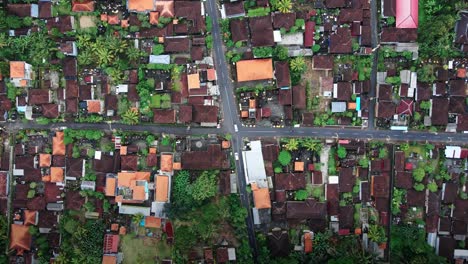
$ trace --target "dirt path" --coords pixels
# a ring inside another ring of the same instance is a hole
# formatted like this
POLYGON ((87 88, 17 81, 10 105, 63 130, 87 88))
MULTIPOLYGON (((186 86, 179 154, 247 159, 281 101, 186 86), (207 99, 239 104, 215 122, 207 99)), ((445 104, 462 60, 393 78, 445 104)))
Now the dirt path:
POLYGON ((328 181, 328 160, 329 156, 330 146, 326 145, 322 148, 322 150, 320 154, 321 169, 322 175, 322 181, 323 183, 327 183, 328 181))

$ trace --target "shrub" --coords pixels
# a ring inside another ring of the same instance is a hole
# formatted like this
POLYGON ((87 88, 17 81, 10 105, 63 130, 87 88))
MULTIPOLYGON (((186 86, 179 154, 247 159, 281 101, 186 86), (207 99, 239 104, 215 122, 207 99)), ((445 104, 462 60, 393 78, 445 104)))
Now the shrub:
POLYGON ((275 167, 274 170, 275 173, 281 173, 282 172, 282 168, 280 167, 275 167))
POLYGON ((339 146, 337 150, 337 154, 340 159, 342 159, 346 157, 347 156, 347 152, 345 148, 343 146, 339 146))
POLYGON ((30 189, 27 194, 27 198, 30 199, 34 197, 35 195, 35 190, 34 189, 30 189))
POLYGON ((429 182, 431 183, 427 184, 427 189, 431 192, 436 192, 438 188, 437 184, 434 182, 429 182))
POLYGON ((423 191, 425 188, 425 186, 421 183, 417 183, 412 187, 417 191, 423 191))
POLYGON ((417 168, 413 170, 413 175, 412 173, 413 179, 417 182, 421 182, 425 176, 425 173, 424 168, 420 167, 417 168))
POLYGON ((284 150, 279 153, 278 160, 282 166, 284 166, 288 165, 291 161, 291 154, 287 151, 284 150))
POLYGON ((295 192, 295 200, 302 201, 306 199, 307 199, 308 195, 308 192, 305 190, 299 190, 295 192))

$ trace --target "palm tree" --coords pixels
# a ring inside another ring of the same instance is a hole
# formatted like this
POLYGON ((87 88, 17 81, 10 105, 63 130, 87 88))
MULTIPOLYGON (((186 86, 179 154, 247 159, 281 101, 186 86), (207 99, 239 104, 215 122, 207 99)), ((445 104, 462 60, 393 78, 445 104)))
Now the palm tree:
POLYGON ((127 56, 130 61, 137 61, 142 56, 142 52, 138 49, 133 47, 130 47, 127 51, 127 56))
POLYGON ((305 68, 305 60, 304 58, 300 56, 295 58, 290 61, 290 66, 293 71, 300 72, 304 70, 305 68))
POLYGON ((279 0, 277 3, 277 9, 282 13, 288 13, 290 12, 292 8, 292 4, 291 0, 279 0))
POLYGON ((122 116, 122 122, 126 124, 133 125, 137 124, 139 120, 138 112, 136 109, 132 108, 130 109, 128 109, 122 116))
POLYGON ((289 151, 293 151, 298 149, 299 145, 299 141, 295 138, 290 138, 292 139, 289 139, 287 144, 285 145, 285 149, 289 151))
POLYGON ((143 214, 139 213, 135 214, 132 218, 132 222, 137 225, 139 225, 142 220, 143 220, 144 216, 143 214))
POLYGON ((108 64, 114 60, 114 55, 110 50, 103 46, 97 46, 95 52, 96 50, 96 55, 100 65, 104 65, 108 64))
POLYGON ((316 141, 312 139, 308 138, 303 141, 302 146, 306 148, 307 150, 316 152, 320 152, 323 146, 322 145, 319 141, 316 141))

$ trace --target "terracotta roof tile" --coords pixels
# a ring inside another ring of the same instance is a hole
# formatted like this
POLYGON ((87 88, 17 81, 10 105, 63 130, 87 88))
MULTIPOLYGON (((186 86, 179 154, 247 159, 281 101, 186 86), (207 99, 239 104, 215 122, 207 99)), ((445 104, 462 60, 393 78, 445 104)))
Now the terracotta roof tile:
POLYGON ((271 208, 271 204, 269 190, 268 188, 258 188, 257 184, 255 183, 254 183, 250 185, 253 193, 254 201, 255 208, 260 209, 264 209, 271 208))
POLYGON ((157 177, 156 175, 155 185, 156 183, 155 196, 155 201, 158 202, 167 202, 168 200, 169 179, 169 178, 170 177, 163 175, 158 175, 157 177))

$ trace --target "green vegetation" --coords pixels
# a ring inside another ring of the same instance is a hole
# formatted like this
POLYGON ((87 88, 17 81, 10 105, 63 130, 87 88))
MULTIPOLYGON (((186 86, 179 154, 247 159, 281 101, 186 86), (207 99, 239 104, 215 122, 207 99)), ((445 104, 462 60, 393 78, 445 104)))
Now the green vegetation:
POLYGON ((412 174, 413 178, 416 182, 422 182, 422 180, 423 180, 425 176, 425 172, 424 168, 421 167, 417 167, 419 168, 414 169, 412 174))
POLYGON ((295 192, 295 200, 302 201, 308 198, 309 194, 308 194, 307 190, 299 190, 295 192))
POLYGON ((346 157, 347 156, 347 152, 345 148, 343 146, 339 146, 337 150, 337 154, 340 159, 342 159, 346 157))
POLYGON ((401 212, 400 207, 404 201, 406 194, 406 190, 402 189, 399 189, 394 187, 393 192, 392 202, 391 206, 391 210, 393 215, 397 215, 401 212))
POLYGON ((424 184, 420 183, 415 183, 413 187, 416 191, 423 191, 425 188, 424 184))
POLYGON ((138 111, 137 109, 129 109, 124 113, 122 114, 121 119, 122 117, 122 122, 125 124, 133 125, 138 124, 139 120, 139 116, 138 111))
POLYGON ((290 152, 284 150, 280 152, 278 158, 279 163, 283 166, 287 166, 291 161, 291 157, 292 159, 290 152))
POLYGON ((375 242, 379 244, 382 243, 386 242, 387 240, 385 233, 384 227, 379 225, 369 225, 369 229, 368 236, 370 240, 375 242))
POLYGON ((360 160, 359 158, 359 162, 358 162, 361 167, 364 168, 368 168, 369 166, 369 162, 370 162, 368 157, 367 156, 363 156, 360 160))
POLYGON ((121 237, 121 247, 123 252, 125 256, 123 263, 128 263, 128 264, 137 262, 140 263, 153 263, 154 259, 158 258, 162 259, 171 258, 171 249, 169 245, 163 240, 159 240, 154 238, 146 237, 142 238, 138 237, 134 234, 128 234, 121 237))
POLYGON ((260 7, 259 8, 251 9, 248 10, 248 12, 247 16, 250 17, 256 17, 265 16, 269 14, 270 12, 270 8, 266 8, 260 7))
POLYGON ((273 51, 274 51, 272 47, 254 47, 252 51, 253 51, 254 56, 257 58, 263 58, 272 57, 273 55, 273 51))

